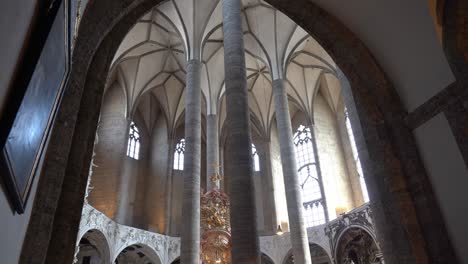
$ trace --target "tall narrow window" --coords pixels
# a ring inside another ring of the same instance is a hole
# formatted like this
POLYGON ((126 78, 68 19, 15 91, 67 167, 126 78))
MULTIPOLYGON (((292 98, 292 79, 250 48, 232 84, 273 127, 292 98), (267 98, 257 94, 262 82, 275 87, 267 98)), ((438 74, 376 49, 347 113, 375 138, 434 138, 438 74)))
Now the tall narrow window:
POLYGON ((296 150, 296 159, 298 168, 299 179, 302 192, 303 207, 304 213, 304 221, 307 227, 315 226, 322 224, 326 221, 323 203, 323 195, 321 191, 320 184, 317 172, 317 167, 314 150, 312 134, 310 128, 303 125, 301 125, 297 130, 294 136, 294 142, 296 150))
POLYGON ((184 170, 184 161, 185 143, 185 139, 181 139, 177 144, 175 149, 174 156, 174 164, 173 168, 176 170, 184 170))
POLYGON ((137 127, 134 122, 131 122, 129 132, 129 136, 127 148, 127 156, 134 159, 138 160, 139 158, 140 144, 140 136, 139 131, 137 127))
POLYGON ((260 164, 259 157, 258 153, 254 144, 252 144, 251 147, 252 154, 253 158, 254 166, 254 170, 255 172, 259 172, 260 170, 260 164))
POLYGON ((345 107, 345 120, 348 136, 349 138, 353 156, 356 166, 359 177, 360 184, 364 200, 364 202, 368 202, 369 200, 368 192, 364 178, 361 164, 357 149, 354 135, 347 109, 345 107))

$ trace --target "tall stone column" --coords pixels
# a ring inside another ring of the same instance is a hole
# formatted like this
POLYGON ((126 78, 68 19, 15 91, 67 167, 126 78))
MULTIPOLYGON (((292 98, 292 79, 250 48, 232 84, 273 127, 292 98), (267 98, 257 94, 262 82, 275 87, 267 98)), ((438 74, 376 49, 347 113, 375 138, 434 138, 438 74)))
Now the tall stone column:
MULTIPOLYGON (((215 188, 220 188, 220 186, 215 186, 215 183, 209 178, 213 175, 219 173, 219 146, 218 123, 218 116, 214 114, 207 115, 207 141, 206 139, 207 147, 207 180, 206 178, 207 186, 207 191, 215 188)), ((219 185, 219 181, 218 184, 219 185)))
POLYGON ((257 233, 252 161, 251 150, 251 142, 249 112, 244 49, 241 15, 241 0, 223 0, 224 59, 225 67, 226 103, 228 134, 226 145, 225 174, 229 179, 228 191, 230 196, 231 209, 230 207, 232 242, 232 263, 241 264, 260 263, 258 235, 257 233))
POLYGON ((295 263, 304 264, 312 264, 311 260, 308 241, 307 232, 304 224, 302 206, 302 201, 298 177, 297 163, 296 163, 293 140, 292 129, 289 111, 288 102, 284 81, 281 79, 273 80, 273 92, 275 104, 275 110, 277 122, 277 128, 279 139, 283 173, 285 188, 288 213, 291 239, 292 246, 295 263))
POLYGON ((132 181, 134 177, 138 177, 138 175, 130 175, 130 173, 127 173, 129 164, 131 161, 125 160, 128 159, 124 156, 121 161, 119 177, 120 178, 118 192, 119 196, 117 210, 115 220, 118 223, 124 225, 130 225, 134 224, 129 220, 132 219, 133 213, 132 209, 130 205, 131 201, 131 194, 136 190, 132 189, 136 186, 132 186, 132 181))
POLYGON ((165 186, 165 222, 165 234, 170 236, 173 235, 171 226, 172 224, 172 216, 171 212, 172 204, 172 190, 173 172, 174 152, 176 143, 173 137, 169 138, 168 137, 169 145, 170 143, 168 154, 167 176, 165 186))
POLYGON ((185 127, 185 142, 184 165, 184 178, 182 216, 181 249, 181 263, 188 264, 198 264, 200 255, 200 172, 201 140, 201 93, 200 76, 201 64, 199 60, 191 60, 187 62, 186 96, 185 127))
POLYGON ((279 224, 278 220, 276 207, 277 201, 275 193, 277 192, 275 189, 274 178, 272 164, 271 150, 270 145, 271 139, 262 138, 258 141, 256 146, 260 161, 260 167, 261 185, 260 187, 263 193, 262 198, 264 217, 264 231, 268 234, 273 235, 277 233, 277 228, 279 224))

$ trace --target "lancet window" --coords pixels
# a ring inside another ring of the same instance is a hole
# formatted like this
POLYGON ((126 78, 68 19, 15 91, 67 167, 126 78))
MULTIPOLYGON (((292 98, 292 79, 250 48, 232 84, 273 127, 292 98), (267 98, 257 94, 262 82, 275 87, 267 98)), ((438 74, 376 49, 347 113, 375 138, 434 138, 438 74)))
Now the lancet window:
POLYGON ((254 166, 254 170, 255 172, 259 172, 260 170, 260 162, 258 153, 256 148, 254 144, 252 144, 251 147, 252 154, 254 166))
POLYGON ((311 127, 300 125, 294 136, 295 151, 299 177, 299 181, 301 189, 303 204, 303 212, 305 225, 308 227, 319 225, 326 222, 323 194, 320 185, 320 180, 318 176, 318 170, 314 148, 311 127))
POLYGON ((366 184, 364 179, 362 167, 357 149, 354 135, 350 120, 349 118, 349 114, 346 108, 345 109, 345 120, 347 131, 347 132, 349 138, 353 156, 356 166, 359 177, 360 184, 363 196, 364 202, 368 202, 369 198, 367 189, 366 184))
POLYGON ((140 136, 139 131, 137 127, 134 122, 131 122, 129 130, 129 136, 127 148, 127 156, 134 159, 138 160, 139 159, 140 145, 140 136))
POLYGON ((178 170, 184 170, 184 161, 185 143, 185 139, 181 139, 177 144, 175 148, 174 155, 174 160, 173 169, 178 170))

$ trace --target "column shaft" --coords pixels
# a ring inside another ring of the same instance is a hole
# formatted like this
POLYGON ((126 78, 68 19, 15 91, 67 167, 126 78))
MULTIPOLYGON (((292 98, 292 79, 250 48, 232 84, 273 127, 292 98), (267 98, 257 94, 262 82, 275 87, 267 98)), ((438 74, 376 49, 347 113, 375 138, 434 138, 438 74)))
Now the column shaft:
POLYGON ((225 174, 227 178, 231 205, 230 209, 232 237, 232 263, 241 264, 260 263, 258 237, 256 223, 256 218, 251 149, 251 142, 249 112, 244 49, 241 15, 241 0, 223 0, 224 59, 225 63, 225 71, 227 126, 228 135, 226 143, 225 174))
POLYGON ((201 145, 201 98, 200 75, 201 63, 197 60, 190 60, 187 64, 186 99, 185 124, 185 142, 184 165, 184 180, 182 216, 181 249, 181 263, 188 264, 198 264, 200 255, 200 167, 201 145))
POLYGON ((276 193, 274 181, 274 177, 272 168, 271 153, 271 140, 264 139, 261 144, 257 145, 257 150, 261 149, 260 156, 260 163, 261 175, 262 179, 263 191, 263 202, 266 206, 267 210, 264 209, 265 213, 265 224, 266 232, 273 234, 277 234, 277 228, 280 223, 278 221, 276 206, 277 201, 275 192, 276 193))
POLYGON ((206 179, 207 185, 207 191, 213 189, 214 187, 219 188, 221 187, 216 185, 211 181, 210 177, 215 174, 219 172, 219 147, 218 124, 218 116, 214 114, 207 115, 207 137, 206 141, 207 145, 207 181, 206 179))
POLYGON ((172 205, 172 188, 173 174, 173 170, 174 154, 176 141, 173 138, 169 139, 168 137, 169 145, 170 143, 168 154, 168 161, 166 177, 165 190, 165 234, 170 236, 174 235, 172 227, 172 209, 171 211, 172 205))
POLYGON ((295 263, 302 264, 312 264, 311 260, 308 241, 307 232, 304 224, 302 206, 302 201, 298 177, 297 165, 295 157, 291 122, 290 118, 287 95, 284 84, 284 80, 278 79, 273 81, 273 91, 275 103, 275 108, 280 147, 283 174, 286 196, 292 247, 295 263))

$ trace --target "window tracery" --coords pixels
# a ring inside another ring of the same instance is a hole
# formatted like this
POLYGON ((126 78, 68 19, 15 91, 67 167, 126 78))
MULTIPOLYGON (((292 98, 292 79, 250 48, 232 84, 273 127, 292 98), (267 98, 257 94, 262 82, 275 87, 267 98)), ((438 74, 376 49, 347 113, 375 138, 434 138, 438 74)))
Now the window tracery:
POLYGON ((127 148, 127 153, 126 155, 131 158, 138 160, 139 159, 140 145, 140 136, 139 131, 135 123, 132 121, 130 125, 129 132, 129 136, 127 148))
POLYGON ((304 220, 306 227, 316 226, 325 223, 326 221, 324 206, 324 201, 322 191, 320 187, 320 181, 318 176, 317 165, 315 158, 315 152, 314 150, 312 133, 310 127, 300 125, 295 134, 294 137, 296 160, 298 168, 298 173, 301 189, 303 204, 304 216, 304 220))
POLYGON ((184 161, 185 143, 185 139, 181 139, 177 144, 175 148, 174 155, 174 160, 173 169, 178 170, 184 170, 184 161))

